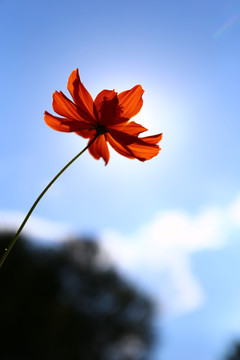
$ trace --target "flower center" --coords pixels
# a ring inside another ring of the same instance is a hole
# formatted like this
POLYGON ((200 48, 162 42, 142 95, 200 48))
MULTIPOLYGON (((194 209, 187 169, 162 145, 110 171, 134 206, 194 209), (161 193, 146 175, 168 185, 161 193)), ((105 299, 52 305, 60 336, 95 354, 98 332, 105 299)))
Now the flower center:
POLYGON ((97 125, 97 132, 100 136, 100 134, 105 134, 107 132, 107 128, 103 125, 99 123, 97 125))

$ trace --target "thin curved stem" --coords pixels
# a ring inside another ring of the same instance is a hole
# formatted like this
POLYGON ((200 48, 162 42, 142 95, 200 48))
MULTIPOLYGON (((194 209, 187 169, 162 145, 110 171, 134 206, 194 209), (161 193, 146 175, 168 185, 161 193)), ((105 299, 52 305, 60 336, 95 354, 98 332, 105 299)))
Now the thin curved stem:
POLYGON ((32 213, 35 208, 41 199, 48 190, 53 184, 68 167, 83 153, 89 148, 96 139, 97 138, 99 134, 97 133, 96 135, 88 145, 80 152, 69 162, 65 165, 61 171, 56 175, 44 189, 33 204, 23 221, 19 228, 14 237, 7 248, 6 248, 4 253, 0 260, 0 268, 1 268, 17 240, 21 233, 25 225, 32 213))

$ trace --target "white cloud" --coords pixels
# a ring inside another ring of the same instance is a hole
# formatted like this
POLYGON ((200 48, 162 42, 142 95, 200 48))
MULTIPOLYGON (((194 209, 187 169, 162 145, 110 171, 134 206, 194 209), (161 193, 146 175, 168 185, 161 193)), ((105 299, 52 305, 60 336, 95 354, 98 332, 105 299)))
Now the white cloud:
MULTIPOLYGON (((73 233, 72 227, 68 224, 61 223, 59 222, 55 222, 32 215, 25 226, 23 230, 23 234, 30 237, 43 241, 49 241, 53 242, 56 241, 63 241, 73 233)), ((4 211, 0 211, 0 230, 7 231, 16 231, 19 227, 23 220, 26 214, 21 213, 23 212, 4 211)))
POLYGON ((240 195, 230 206, 225 209, 218 208, 206 209, 194 216, 186 212, 180 211, 164 211, 157 214, 153 220, 140 228, 134 233, 130 235, 123 235, 111 230, 106 230, 102 232, 101 240, 104 247, 110 254, 115 262, 124 273, 130 274, 131 277, 139 282, 153 293, 163 306, 163 310, 166 315, 175 316, 195 309, 203 304, 206 296, 191 269, 190 255, 195 252, 207 249, 218 249, 224 245, 228 237, 229 229, 240 225, 240 195))
POLYGON ((228 210, 228 212, 227 214, 229 218, 229 221, 233 223, 235 225, 240 226, 240 194, 239 194, 236 199, 231 205, 228 210))

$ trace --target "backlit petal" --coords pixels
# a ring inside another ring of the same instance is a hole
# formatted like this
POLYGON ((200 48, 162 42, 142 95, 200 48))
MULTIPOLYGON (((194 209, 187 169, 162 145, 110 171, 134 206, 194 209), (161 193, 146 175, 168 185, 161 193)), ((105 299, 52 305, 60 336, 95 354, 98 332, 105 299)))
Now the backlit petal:
POLYGON ((159 134, 158 134, 146 137, 139 138, 139 139, 144 141, 145 142, 149 144, 154 144, 154 145, 161 141, 162 139, 163 134, 161 133, 159 134))
MULTIPOLYGON (((97 137, 97 138, 89 148, 89 151, 92 156, 96 159, 98 160, 99 159, 102 157, 104 159, 105 163, 106 166, 108 162, 110 157, 109 151, 105 137, 105 135, 103 134, 97 137)), ((89 140, 89 141, 90 142, 92 139, 89 140)))
POLYGON ((112 137, 122 144, 127 145, 133 144, 132 143, 137 141, 138 137, 137 136, 122 132, 123 131, 118 131, 112 128, 109 128, 108 131, 112 137))
POLYGON ((56 92, 53 95, 53 108, 55 112, 62 116, 70 119, 84 121, 89 123, 90 122, 91 124, 91 119, 89 119, 83 111, 79 108, 61 92, 54 91, 56 92))
POLYGON ((150 142, 145 142, 142 137, 142 139, 138 139, 138 141, 129 145, 129 148, 131 151, 135 156, 137 158, 141 161, 149 160, 156 156, 159 152, 161 149, 158 145, 149 143, 150 142))
POLYGON ((94 104, 98 112, 100 112, 102 105, 103 101, 105 100, 109 101, 116 97, 117 93, 113 90, 102 90, 96 97, 94 101, 94 104))
POLYGON ((108 140, 111 145, 116 151, 125 156, 132 158, 136 158, 141 161, 149 160, 150 159, 158 154, 160 150, 161 150, 157 144, 162 138, 162 134, 155 135, 141 138, 113 130, 110 130, 108 136, 108 140))
POLYGON ((87 128, 89 129, 85 129, 78 131, 76 131, 76 134, 83 137, 84 138, 93 138, 96 134, 96 129, 94 128, 87 128))
POLYGON ((132 153, 128 148, 127 146, 120 143, 114 139, 108 132, 107 136, 107 140, 111 146, 112 146, 114 150, 118 152, 119 154, 131 159, 134 159, 135 157, 132 153))
POLYGON ((78 69, 76 69, 70 74, 68 82, 67 87, 73 99, 75 104, 81 109, 84 114, 85 112, 85 116, 91 118, 93 122, 97 122, 96 121, 93 111, 93 100, 91 96, 80 80, 78 69))
POLYGON ((141 85, 136 85, 130 90, 122 92, 118 94, 119 106, 122 112, 121 116, 129 119, 136 115, 140 110, 143 104, 142 96, 144 92, 141 85))
POLYGON ((45 112, 44 115, 44 119, 47 125, 53 129, 58 131, 65 132, 74 132, 78 131, 82 128, 84 128, 86 127, 86 123, 78 120, 74 120, 66 118, 62 118, 55 116, 54 116, 47 112, 45 112))
POLYGON ((141 125, 136 123, 133 121, 127 121, 123 123, 112 124, 114 125, 109 125, 108 128, 111 129, 126 133, 130 135, 138 136, 141 133, 147 131, 147 129, 141 125))
POLYGON ((107 90, 102 90, 97 96, 94 102, 94 105, 96 110, 98 114, 99 122, 103 125, 107 126, 114 123, 117 115, 118 101, 117 94, 115 91, 107 90))

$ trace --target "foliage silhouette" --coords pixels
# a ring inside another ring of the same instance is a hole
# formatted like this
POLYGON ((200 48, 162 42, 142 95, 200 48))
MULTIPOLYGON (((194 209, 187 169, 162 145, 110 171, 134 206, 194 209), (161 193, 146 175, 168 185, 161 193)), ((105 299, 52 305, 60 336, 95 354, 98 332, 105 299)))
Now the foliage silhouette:
MULTIPOLYGON (((118 274, 111 266, 97 244, 90 240, 70 240, 56 247, 47 247, 39 246, 21 236, 11 255, 6 262, 0 272, 1 303, 0 310, 1 328, 0 326, 1 351, 0 356, 1 360, 43 360, 57 359, 84 360, 146 360, 154 338, 152 323, 154 312, 154 305, 149 298, 138 291, 118 274)), ((8 233, 0 233, 0 240, 1 250, 9 243, 14 234, 8 233)))
POLYGON ((225 360, 240 360, 240 343, 238 342, 236 342, 231 348, 226 357, 225 356, 225 360))

